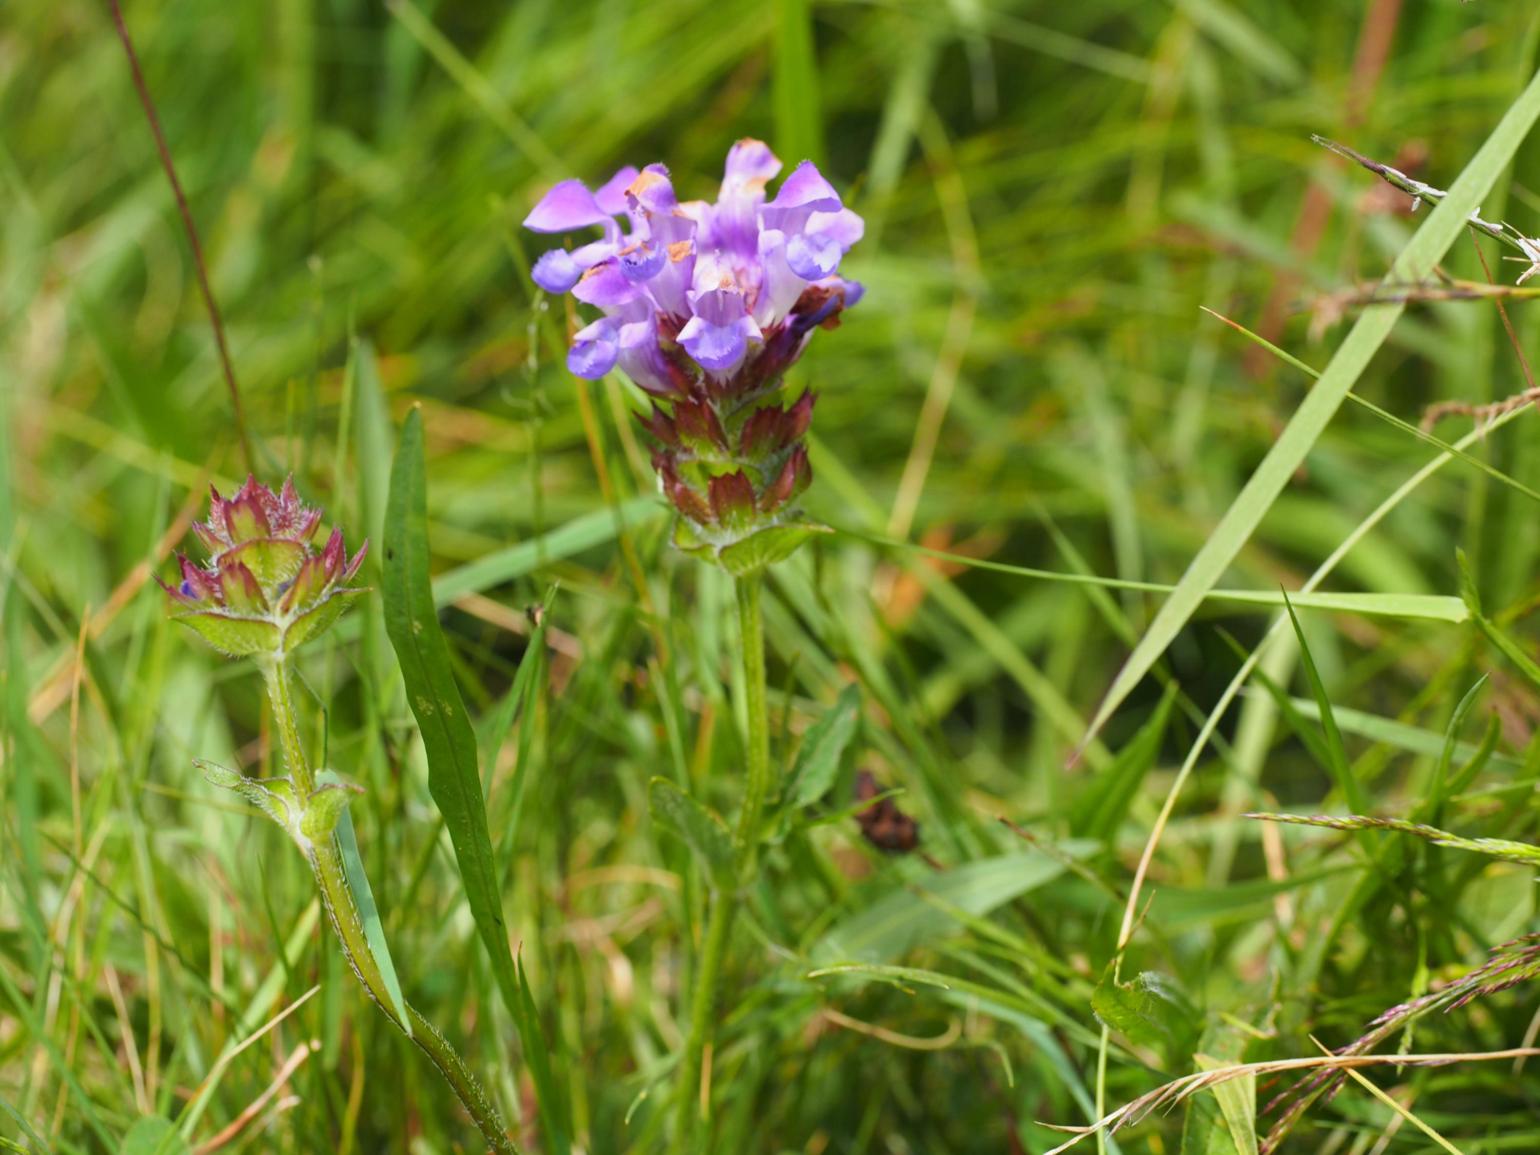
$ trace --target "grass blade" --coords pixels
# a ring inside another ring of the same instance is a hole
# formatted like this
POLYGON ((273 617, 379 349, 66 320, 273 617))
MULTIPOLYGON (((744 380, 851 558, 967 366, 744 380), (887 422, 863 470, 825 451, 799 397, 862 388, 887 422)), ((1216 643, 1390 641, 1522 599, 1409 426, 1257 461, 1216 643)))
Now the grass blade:
MULTIPOLYGON (((1113 682, 1091 722, 1084 743, 1090 741, 1158 660, 1235 558, 1304 459, 1405 309, 1401 302, 1364 311, 1288 424, 1202 547, 1113 682)), ((1540 77, 1537 73, 1448 192, 1449 196, 1435 208, 1391 267, 1388 280, 1417 283, 1430 274, 1526 138, 1540 113, 1540 77)))
POLYGON ((790 168, 804 159, 822 161, 822 141, 817 71, 810 0, 778 0, 773 79, 773 93, 778 149, 790 168))
POLYGON ((1350 808, 1356 812, 1366 812, 1370 807, 1368 796, 1354 774, 1341 733, 1333 714, 1330 698, 1314 661, 1302 628, 1292 606, 1286 601, 1286 608, 1299 645, 1301 662, 1319 711, 1320 724, 1325 734, 1324 750, 1327 756, 1327 765, 1350 808))

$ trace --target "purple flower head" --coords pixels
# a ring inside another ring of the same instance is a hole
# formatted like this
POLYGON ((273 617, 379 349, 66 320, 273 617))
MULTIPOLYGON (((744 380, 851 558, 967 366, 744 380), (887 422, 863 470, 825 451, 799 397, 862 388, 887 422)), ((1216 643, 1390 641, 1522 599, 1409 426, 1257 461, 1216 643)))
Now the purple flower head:
POLYGON ((679 202, 666 167, 624 168, 595 192, 578 180, 564 180, 549 190, 524 220, 525 227, 540 233, 577 233, 598 228, 600 239, 548 251, 534 264, 533 279, 547 292, 568 293, 603 312, 610 326, 598 321, 577 333, 568 367, 579 376, 597 378, 619 366, 629 374, 633 364, 639 367, 638 385, 652 393, 676 388, 679 374, 661 371, 661 365, 672 360, 687 378, 709 378, 717 389, 772 349, 777 361, 752 373, 759 386, 776 379, 801 355, 806 336, 834 310, 854 303, 861 290, 836 275, 843 257, 862 236, 864 225, 810 160, 796 166, 770 198, 767 187, 783 166, 764 142, 744 139, 730 149, 716 202, 679 202), (815 285, 827 290, 817 302, 826 315, 813 322, 798 314, 798 304, 815 285), (775 341, 782 329, 798 333, 802 341, 775 341))
POLYGON ((653 459, 663 493, 683 517, 676 527, 676 543, 741 573, 784 556, 817 527, 802 518, 794 503, 812 479, 805 442, 814 404, 810 393, 784 408, 777 399, 786 371, 798 360, 816 328, 835 328, 843 311, 859 301, 863 287, 838 275, 842 259, 863 234, 864 225, 812 162, 803 161, 769 194, 783 165, 763 142, 745 139, 730 148, 716 202, 680 201, 666 167, 626 168, 595 192, 577 180, 561 181, 542 198, 523 223, 536 233, 590 233, 539 257, 532 278, 545 291, 570 294, 603 314, 573 335, 567 365, 576 376, 595 380, 618 368, 656 401, 641 424, 659 443, 653 459))

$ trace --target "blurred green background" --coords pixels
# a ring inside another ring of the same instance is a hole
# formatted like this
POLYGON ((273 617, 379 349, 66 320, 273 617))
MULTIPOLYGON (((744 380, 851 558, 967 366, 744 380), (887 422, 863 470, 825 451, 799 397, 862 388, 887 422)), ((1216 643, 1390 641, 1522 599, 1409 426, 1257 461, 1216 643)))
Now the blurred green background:
MULTIPOLYGON (((1309 141, 1319 132, 1447 188, 1534 71, 1540 23, 1532 6, 1490 1, 568 0, 294 0, 225 4, 130 0, 124 12, 199 229, 264 479, 295 478, 351 536, 379 541, 395 426, 414 403, 427 421, 432 538, 463 692, 492 722, 530 635, 526 612, 555 585, 548 689, 485 761, 508 909, 585 1151, 659 1150, 700 902, 683 850, 648 822, 646 780, 674 773, 727 811, 738 797, 727 585, 669 548, 629 384, 575 382, 562 367, 567 302, 541 299, 525 272, 546 243, 518 225, 548 184, 664 160, 683 196, 712 196, 731 141, 762 136, 789 162, 811 155, 868 223, 845 267, 868 294, 793 372, 819 393, 810 512, 843 532, 782 566, 770 588, 771 685, 779 759, 847 681, 862 684, 865 721, 834 796, 774 854, 741 928, 714 1060, 719 1151, 1043 1152, 1095 1113, 1101 1033, 1090 999, 1114 951, 1131 872, 1196 728, 1268 621, 1258 610, 1204 610, 1083 760, 1066 768, 1086 721, 1159 599, 952 565, 873 536, 1041 570, 1174 583, 1308 388, 1308 378, 1199 310, 1207 305, 1321 368, 1356 311, 1334 294, 1380 276, 1416 226, 1405 205, 1309 141), (873 853, 844 812, 857 767, 902 790, 933 861, 873 853), (806 976, 845 955, 950 975, 948 989, 806 976), (1170 726, 1135 739, 1176 683, 1170 726)), ((0 839, 0 1131, 27 1150, 110 1151, 139 1115, 181 1113, 198 1150, 428 1152, 477 1149, 434 1073, 367 1006, 314 926, 308 875, 281 837, 201 781, 194 754, 255 768, 268 756, 259 683, 174 630, 155 588, 211 480, 225 490, 246 472, 185 239, 105 1, 4 0, 0 10, 0 568, 5 696, 0 839), (321 992, 227 1066, 215 1058, 317 982, 321 992), (229 1138, 219 1138, 310 1039, 318 1046, 229 1138)), ((1194 1056, 1282 1058, 1352 1041, 1368 1021, 1533 924, 1534 886, 1525 872, 1369 840, 1267 833, 1241 810, 1342 808, 1319 752, 1259 688, 1230 713, 1181 800, 1152 866, 1150 907, 1123 970, 1163 974, 1176 1012, 1106 1043, 1105 1110, 1193 1069, 1194 1056)), ((544 1150, 516 1045, 458 891, 375 598, 306 667, 330 764, 369 790, 354 812, 403 983, 465 1048, 532 1150, 544 1150)), ((1410 814, 1432 773, 1455 702, 1490 672, 1466 740, 1498 718, 1497 750, 1442 821, 1522 840, 1532 831, 1534 692, 1463 626, 1306 613, 1305 633, 1379 813, 1410 814)), ((1487 604, 1522 638, 1536 596, 1536 427, 1522 416, 1471 447, 1501 478, 1459 461, 1434 475, 1348 553, 1328 589, 1450 595, 1462 546, 1487 604)), ((1236 562, 1226 586, 1291 590, 1434 452, 1406 429, 1346 406, 1236 562)), ((1527 373, 1488 302, 1415 306, 1356 391, 1412 425, 1436 401, 1486 402, 1521 392, 1527 373)), ((1383 1076, 1466 1152, 1531 1150, 1540 1130, 1534 1083, 1499 1063, 1383 1076)), ((1354 1087, 1287 1141, 1292 1151, 1432 1150, 1426 1137, 1354 1087)), ((1484 1050, 1521 1043, 1536 1000, 1523 990, 1419 1028, 1415 1049, 1484 1050)), ((1245 1150, 1206 1096, 1117 1138, 1127 1152, 1245 1150)), ((1540 232, 1540 151, 1528 146, 1482 212, 1540 232)), ((1486 280, 1476 249, 1462 238, 1444 264, 1452 276, 1486 280)), ((1267 667, 1284 690, 1310 697, 1288 650, 1267 667)), ((1511 304, 1518 347, 1535 349, 1536 315, 1511 304)))

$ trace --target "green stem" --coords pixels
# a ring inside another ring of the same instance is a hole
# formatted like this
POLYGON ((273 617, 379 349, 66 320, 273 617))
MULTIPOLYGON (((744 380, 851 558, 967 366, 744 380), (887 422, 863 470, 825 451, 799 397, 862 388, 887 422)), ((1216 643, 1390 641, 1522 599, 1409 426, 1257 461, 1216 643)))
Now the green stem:
POLYGON ((769 736, 764 632, 761 605, 762 578, 757 574, 737 579, 735 584, 741 636, 745 702, 747 717, 746 781, 745 796, 737 833, 740 857, 745 868, 751 868, 757 855, 761 816, 770 781, 769 736))
MULTIPOLYGON (((428 1056, 449 1084, 493 1151, 501 1155, 520 1155, 492 1103, 469 1068, 447 1039, 417 1009, 403 1002, 410 1027, 396 1013, 388 987, 368 943, 366 931, 348 890, 342 858, 333 838, 313 845, 307 855, 329 919, 349 966, 371 1000, 391 1022, 428 1056)), ((300 798, 306 798, 315 789, 315 776, 301 742, 286 663, 280 657, 261 663, 283 756, 300 798)))
MULTIPOLYGON (((745 794, 735 841, 736 850, 733 877, 741 881, 752 873, 757 857, 762 815, 771 777, 764 636, 761 602, 762 578, 757 574, 738 578, 735 584, 741 639, 747 731, 745 794)), ((709 1102, 701 1104, 699 1116, 696 1111, 705 1050, 711 1039, 721 970, 738 902, 735 895, 717 890, 713 897, 691 1005, 690 1028, 677 1090, 676 1117, 671 1150, 675 1155, 691 1150, 698 1126, 709 1118, 709 1102)))

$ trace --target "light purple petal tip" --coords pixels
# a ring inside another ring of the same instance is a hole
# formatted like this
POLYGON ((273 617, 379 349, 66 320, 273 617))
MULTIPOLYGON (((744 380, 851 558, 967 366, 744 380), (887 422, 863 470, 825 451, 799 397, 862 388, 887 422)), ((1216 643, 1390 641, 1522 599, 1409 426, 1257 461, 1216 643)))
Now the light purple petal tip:
POLYGON ((618 261, 621 272, 628 281, 635 285, 652 279, 661 271, 669 258, 665 247, 648 242, 633 246, 618 255, 618 261))
POLYGON ((594 193, 594 199, 601 210, 608 215, 615 216, 625 212, 627 208, 625 192, 627 188, 638 177, 638 170, 633 166, 625 166, 594 193))
POLYGON ((842 205, 837 192, 823 177, 813 162, 804 160, 783 182, 769 206, 777 209, 809 208, 830 212, 838 211, 842 205))
POLYGON ((840 245, 841 249, 848 252, 864 235, 864 219, 849 208, 833 212, 815 212, 811 214, 805 227, 805 232, 831 238, 840 245))
POLYGON ((726 372, 736 367, 747 353, 747 338, 738 325, 713 325, 696 316, 688 322, 680 332, 679 341, 693 359, 705 369, 715 372, 726 372))
POLYGON ((580 180, 572 179, 563 181, 552 187, 524 220, 523 225, 533 231, 552 233, 569 231, 607 222, 609 217, 600 206, 593 195, 580 180))
POLYGON ((625 197, 629 207, 649 214, 658 215, 670 214, 677 206, 678 200, 669 175, 669 171, 663 164, 650 164, 638 174, 625 190, 625 197))
POLYGON ((601 378, 613 368, 619 356, 620 346, 617 328, 609 318, 604 318, 579 331, 574 337, 567 359, 568 368, 574 375, 587 379, 596 380, 601 378))
POLYGON ((739 139, 731 148, 726 159, 723 187, 724 195, 756 183, 761 187, 781 170, 781 162, 764 142, 750 138, 739 139))
POLYGON ((840 245, 829 236, 805 233, 791 236, 787 241, 785 253, 787 262, 796 275, 808 281, 817 281, 833 273, 838 267, 843 253, 840 245))
POLYGON ((571 291, 579 301, 609 310, 634 300, 638 291, 621 271, 617 260, 609 259, 587 270, 571 291))
POLYGON ((709 371, 728 372, 737 366, 746 354, 749 340, 761 340, 761 331, 745 310, 742 294, 731 290, 711 290, 692 294, 690 302, 695 313, 680 331, 678 341, 696 362, 709 371))
POLYGON ((558 249, 549 251, 539 258, 532 269, 532 278, 541 289, 551 293, 563 294, 571 290, 581 277, 583 271, 570 252, 558 249))

